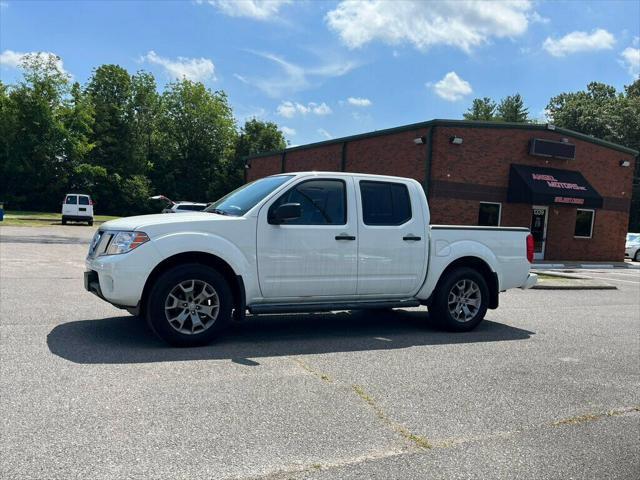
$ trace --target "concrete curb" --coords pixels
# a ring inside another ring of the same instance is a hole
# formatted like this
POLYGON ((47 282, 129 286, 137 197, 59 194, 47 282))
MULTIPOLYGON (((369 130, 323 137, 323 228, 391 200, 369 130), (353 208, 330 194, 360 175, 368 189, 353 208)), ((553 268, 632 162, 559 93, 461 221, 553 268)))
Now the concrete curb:
POLYGON ((532 289, 549 290, 617 290, 617 287, 613 285, 595 284, 597 285, 570 285, 548 284, 547 285, 538 283, 532 287, 532 289))
POLYGON ((578 264, 568 263, 535 263, 531 265, 531 268, 537 270, 546 270, 569 269, 640 269, 640 264, 633 264, 626 262, 615 262, 617 263, 602 264, 576 263, 578 264))

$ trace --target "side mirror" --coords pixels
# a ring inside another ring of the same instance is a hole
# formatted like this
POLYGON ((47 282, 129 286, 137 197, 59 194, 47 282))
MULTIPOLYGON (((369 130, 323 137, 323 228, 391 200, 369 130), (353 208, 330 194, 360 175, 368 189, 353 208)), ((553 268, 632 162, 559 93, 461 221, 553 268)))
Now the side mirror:
POLYGON ((274 211, 269 220, 269 223, 274 224, 281 224, 288 220, 291 220, 299 218, 302 216, 302 209, 300 203, 286 203, 281 205, 274 211))

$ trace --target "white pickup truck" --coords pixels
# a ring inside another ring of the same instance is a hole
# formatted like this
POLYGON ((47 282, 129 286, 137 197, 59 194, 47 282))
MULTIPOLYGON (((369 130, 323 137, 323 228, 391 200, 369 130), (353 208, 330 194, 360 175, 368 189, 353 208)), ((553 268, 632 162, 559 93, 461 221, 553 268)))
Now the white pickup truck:
POLYGON ((270 176, 243 186, 210 205, 205 211, 171 215, 146 215, 113 220, 103 224, 93 238, 86 261, 85 288, 110 303, 145 317, 153 330, 168 343, 182 347, 207 344, 233 319, 242 319, 247 310, 252 314, 427 306, 432 316, 449 330, 469 331, 481 322, 488 308, 497 309, 499 292, 512 288, 530 288, 537 280, 530 272, 534 241, 527 228, 474 227, 430 225, 430 214, 425 194, 419 182, 408 178, 331 172, 304 172, 270 176))

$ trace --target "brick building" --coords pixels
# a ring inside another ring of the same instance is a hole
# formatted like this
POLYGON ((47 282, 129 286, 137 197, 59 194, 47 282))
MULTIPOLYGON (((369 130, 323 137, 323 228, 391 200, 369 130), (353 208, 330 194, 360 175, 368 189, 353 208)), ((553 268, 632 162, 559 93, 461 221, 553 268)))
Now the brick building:
POLYGON ((572 131, 547 125, 441 120, 424 122, 296 147, 246 158, 246 180, 250 181, 276 173, 313 170, 360 172, 411 177, 422 183, 430 203, 432 224, 523 226, 531 229, 536 241, 536 258, 547 260, 623 261, 629 213, 633 173, 638 151, 572 131))

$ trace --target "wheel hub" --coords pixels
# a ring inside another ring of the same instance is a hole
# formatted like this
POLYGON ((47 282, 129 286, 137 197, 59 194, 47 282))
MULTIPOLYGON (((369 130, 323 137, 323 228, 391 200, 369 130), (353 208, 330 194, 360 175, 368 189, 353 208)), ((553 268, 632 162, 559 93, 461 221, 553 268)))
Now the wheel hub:
POLYGON ((464 323, 468 322, 474 319, 480 308, 482 299, 480 289, 478 285, 475 281, 468 279, 462 279, 455 283, 451 289, 448 296, 448 309, 453 319, 459 322, 464 323))
POLYGON ((214 287, 205 281, 192 279, 183 281, 173 287, 167 296, 165 302, 165 316, 171 327, 183 334, 192 335, 201 333, 211 327, 217 319, 220 306, 218 295, 214 287))

